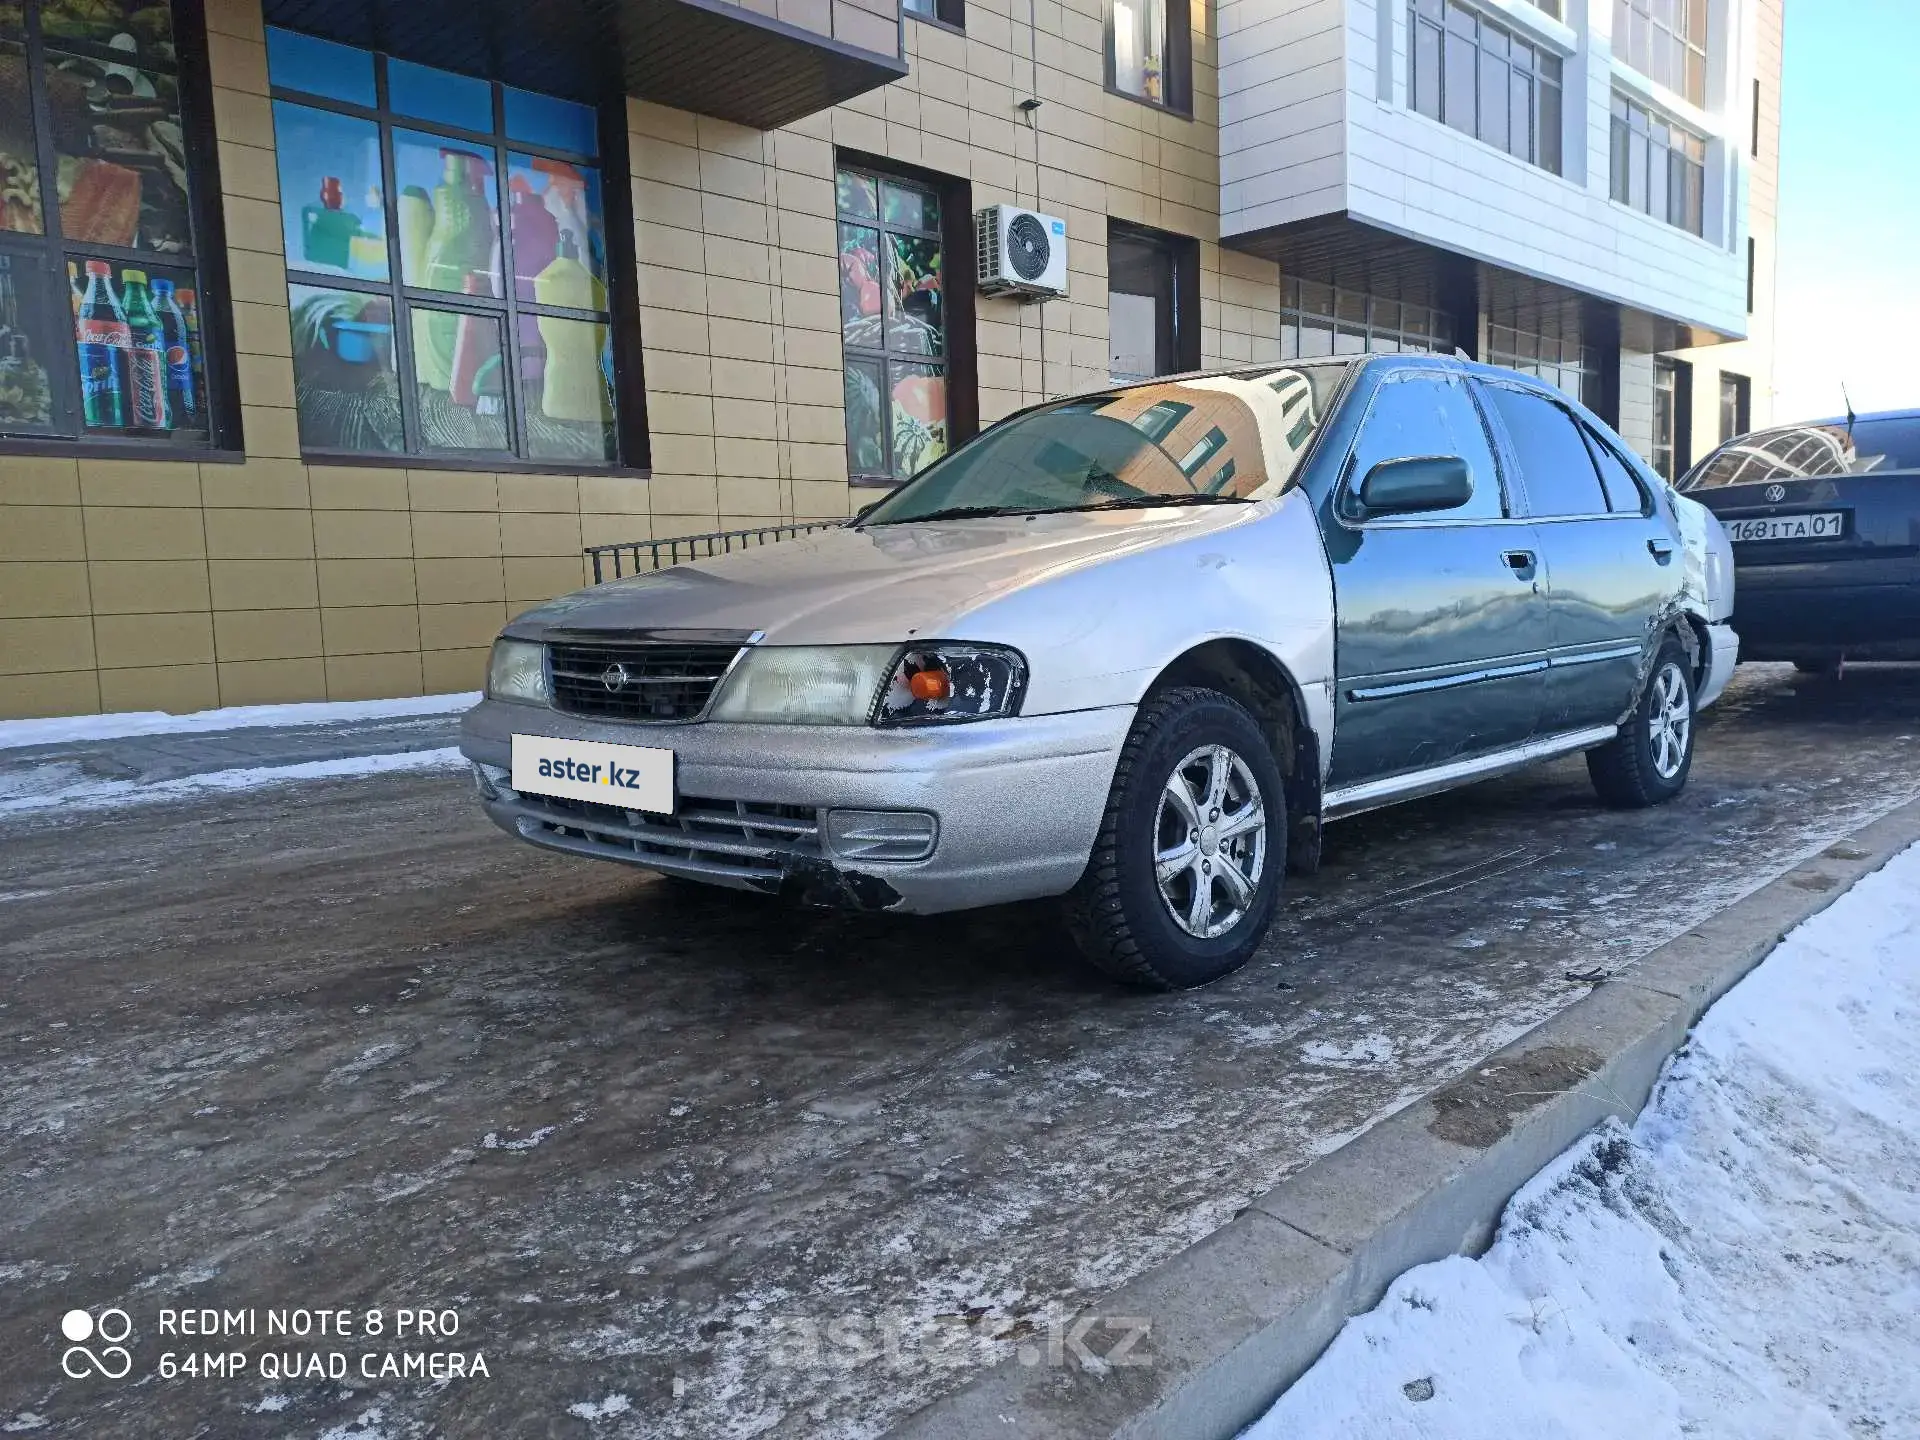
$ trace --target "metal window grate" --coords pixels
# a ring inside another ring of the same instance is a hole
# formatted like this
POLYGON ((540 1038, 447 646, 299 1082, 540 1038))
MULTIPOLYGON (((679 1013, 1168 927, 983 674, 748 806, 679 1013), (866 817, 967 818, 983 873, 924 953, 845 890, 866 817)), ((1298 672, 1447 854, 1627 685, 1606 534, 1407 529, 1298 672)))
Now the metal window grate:
POLYGON ((687 561, 707 558, 841 526, 847 522, 839 520, 819 520, 707 533, 658 540, 610 543, 586 548, 584 553, 591 559, 595 584, 627 575, 644 573, 687 561))

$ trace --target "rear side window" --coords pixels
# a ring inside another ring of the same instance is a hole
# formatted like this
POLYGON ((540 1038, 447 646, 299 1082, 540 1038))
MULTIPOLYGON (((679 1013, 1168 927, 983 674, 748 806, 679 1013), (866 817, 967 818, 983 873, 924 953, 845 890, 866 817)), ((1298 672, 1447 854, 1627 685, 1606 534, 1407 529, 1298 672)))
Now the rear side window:
MULTIPOLYGON (((1496 519, 1505 514, 1497 467, 1481 415, 1465 385, 1455 376, 1433 370, 1389 376, 1374 397, 1356 445, 1350 483, 1356 487, 1374 465, 1389 459, 1432 456, 1458 456, 1467 462, 1473 483, 1473 495, 1466 504, 1449 511, 1430 512, 1411 518, 1426 520, 1496 519)), ((1395 517, 1382 517, 1374 523, 1395 523, 1395 517)))
POLYGON ((1590 446, 1610 508, 1616 514, 1645 514, 1647 507, 1647 497, 1638 480, 1613 445, 1589 426, 1582 422, 1581 428, 1590 446))
POLYGON ((1851 430, 1844 422, 1797 426, 1753 433, 1728 442, 1688 475, 1682 487, 1689 491, 1783 480, 1920 469, 1920 418, 1857 419, 1851 430))
POLYGON ((1535 517, 1606 515, 1610 508, 1593 461, 1573 414, 1544 396, 1500 385, 1488 385, 1487 391, 1512 443, 1535 517))

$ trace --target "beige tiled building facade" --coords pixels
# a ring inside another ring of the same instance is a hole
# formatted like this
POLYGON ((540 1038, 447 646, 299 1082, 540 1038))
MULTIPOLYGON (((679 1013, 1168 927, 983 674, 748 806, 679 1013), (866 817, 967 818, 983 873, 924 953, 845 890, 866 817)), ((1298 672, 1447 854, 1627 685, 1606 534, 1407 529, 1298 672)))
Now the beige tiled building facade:
MULTIPOLYGON (((873 0, 766 0, 729 12, 664 0, 629 25, 620 6, 554 5, 552 50, 620 52, 603 79, 565 81, 575 100, 599 86, 600 155, 609 230, 604 259, 619 462, 577 467, 404 453, 345 455, 303 433, 294 350, 302 326, 289 290, 289 234, 321 232, 361 198, 284 194, 267 26, 353 41, 321 0, 175 0, 189 187, 200 187, 199 303, 207 352, 200 399, 215 415, 204 443, 189 445, 88 426, 0 437, 0 717, 397 696, 477 688, 489 640, 511 614, 590 580, 582 547, 845 515, 881 492, 851 481, 847 405, 856 348, 847 325, 841 169, 895 177, 944 204, 944 416, 925 417, 952 441, 1026 403, 1104 384, 1143 349, 1142 372, 1276 360, 1311 350, 1320 309, 1331 345, 1485 349, 1495 286, 1483 278, 1463 324, 1442 335, 1443 290, 1357 281, 1275 226, 1222 245, 1221 15, 1233 15, 1249 55, 1260 58, 1249 5, 1122 0, 945 0, 900 14, 873 0), (1004 203, 1064 220, 1071 259, 1066 297, 1038 304, 973 291, 972 213, 1004 203), (1115 279, 1155 305, 1110 304, 1110 235, 1115 279)), ((535 77, 567 71, 531 37, 509 64, 502 44, 473 40, 511 12, 484 5, 350 7, 390 18, 394 56, 546 93, 535 77)), ((1327 12, 1334 32, 1292 38, 1304 73, 1364 23, 1418 24, 1426 3, 1356 3, 1327 12)), ((1603 347, 1599 408, 1644 447, 1631 346, 1603 347)), ((540 329, 553 384, 562 346, 545 313, 483 325, 503 372, 540 329)), ((401 222, 352 257, 378 267, 410 245, 401 222)), ((482 381, 453 375, 449 391, 485 418, 499 415, 482 381)), ((59 209, 76 213, 87 164, 61 158, 59 209)), ((1228 128, 1259 120, 1264 101, 1242 84, 1228 128)), ((96 311, 77 268, 73 302, 83 342, 96 311)), ((1696 454, 1719 438, 1704 401, 1695 400, 1696 454)), ((430 342, 415 311, 413 363, 426 375, 430 342)), ((1733 338, 1697 324, 1670 339, 1733 338)), ((1778 0, 1770 0, 1773 66, 1777 76, 1778 0)), ((350 323, 325 341, 344 360, 350 323)), ((1265 113, 1288 116, 1283 83, 1265 113)), ((57 278, 46 310, 66 314, 57 278)), ((1488 0, 1496 18, 1524 0, 1488 0)))

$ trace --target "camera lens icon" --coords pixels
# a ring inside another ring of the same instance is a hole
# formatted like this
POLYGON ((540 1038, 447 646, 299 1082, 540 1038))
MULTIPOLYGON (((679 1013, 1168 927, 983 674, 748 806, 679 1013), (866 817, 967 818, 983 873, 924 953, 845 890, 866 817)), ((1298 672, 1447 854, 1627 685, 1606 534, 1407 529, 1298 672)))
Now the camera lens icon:
POLYGON ((103 1309, 97 1319, 85 1309, 68 1310, 61 1318, 60 1331, 71 1347, 62 1355, 62 1369, 70 1378, 79 1379, 93 1373, 111 1379, 123 1379, 131 1369, 131 1354, 120 1344, 131 1335, 132 1321, 125 1311, 115 1308, 103 1309), (84 1346, 90 1339, 102 1342, 103 1348, 97 1352, 84 1346))

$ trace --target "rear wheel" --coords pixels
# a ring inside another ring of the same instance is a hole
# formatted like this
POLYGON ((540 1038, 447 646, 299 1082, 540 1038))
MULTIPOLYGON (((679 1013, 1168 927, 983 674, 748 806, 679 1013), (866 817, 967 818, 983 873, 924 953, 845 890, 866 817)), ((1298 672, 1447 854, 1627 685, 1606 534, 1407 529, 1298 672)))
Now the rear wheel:
POLYGON ((1671 638, 1662 645, 1640 699, 1613 741, 1586 754, 1590 777, 1597 792, 1605 803, 1624 808, 1641 808, 1668 801, 1683 789, 1690 772, 1694 743, 1694 694, 1686 652, 1671 638))
POLYGON ((1123 982, 1158 989, 1184 989, 1212 982, 1245 964, 1271 923, 1285 866, 1287 820, 1281 772, 1260 728, 1244 707, 1220 692, 1183 686, 1154 696, 1142 707, 1122 752, 1101 827, 1084 878, 1064 900, 1067 922, 1082 952, 1094 965, 1123 982))

